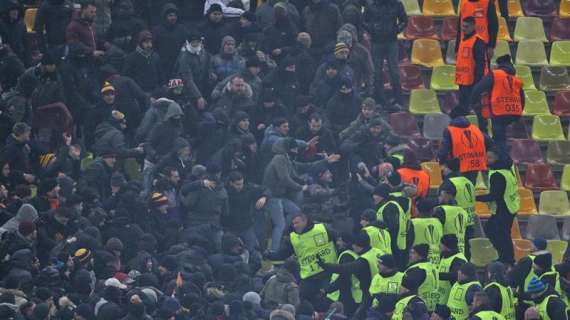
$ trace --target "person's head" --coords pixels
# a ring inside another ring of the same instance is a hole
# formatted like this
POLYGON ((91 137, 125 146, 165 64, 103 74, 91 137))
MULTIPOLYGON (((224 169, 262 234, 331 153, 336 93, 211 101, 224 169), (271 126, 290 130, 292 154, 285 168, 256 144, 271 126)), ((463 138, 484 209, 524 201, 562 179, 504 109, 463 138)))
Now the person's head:
POLYGON ((452 183, 448 182, 443 182, 439 189, 438 200, 440 204, 449 204, 455 199, 456 193, 457 192, 455 188, 452 183))
POLYGON ((322 126, 322 118, 318 113, 314 113, 309 116, 308 123, 309 130, 314 134, 319 132, 321 130, 322 126))
POLYGON ((458 271, 457 279, 461 282, 476 279, 476 268, 473 264, 469 263, 466 263, 460 267, 458 271))
POLYGON ((512 57, 508 54, 500 56, 496 59, 496 63, 498 67, 512 66, 512 57))
POLYGON ((118 126, 121 130, 125 130, 127 127, 127 120, 124 113, 121 112, 116 110, 113 110, 111 113, 111 119, 114 123, 118 124, 118 126))
POLYGON ((300 32, 297 36, 297 42, 301 43, 305 48, 310 48, 312 44, 312 40, 310 34, 306 32, 300 32))
POLYGON ((427 218, 428 218, 432 217, 432 213, 433 209, 436 204, 436 203, 435 199, 431 198, 420 198, 416 200, 416 208, 418 213, 418 217, 427 218))
POLYGON ((451 312, 448 306, 443 304, 437 304, 434 311, 431 316, 429 320, 446 320, 450 319, 451 315, 451 312))
POLYGON ((550 271, 552 268, 552 255, 550 252, 546 251, 540 251, 535 253, 535 257, 533 261, 533 265, 532 265, 534 270, 537 274, 541 274, 545 272, 550 271))
POLYGON ((222 43, 222 52, 227 55, 233 55, 236 51, 236 42, 234 38, 230 36, 227 36, 223 38, 222 43))
POLYGON ((546 291, 547 287, 545 283, 540 279, 538 277, 534 276, 528 284, 526 288, 525 289, 526 293, 533 299, 535 299, 540 296, 546 291))
POLYGON ((10 164, 8 162, 4 162, 1 168, 1 173, 3 177, 9 177, 11 173, 11 171, 10 164))
POLYGON ((333 182, 333 173, 327 168, 319 173, 318 178, 320 183, 327 184, 329 184, 333 182))
POLYGON ((59 197, 59 193, 61 190, 61 188, 59 184, 55 178, 46 178, 48 179, 43 179, 40 184, 38 190, 38 194, 43 195, 50 199, 55 199, 59 197))
POLYGON ((342 233, 337 237, 336 242, 336 246, 338 250, 338 252, 341 252, 348 249, 351 249, 354 241, 354 236, 350 233, 342 233))
POLYGON ((194 31, 189 33, 187 40, 190 45, 190 47, 194 49, 195 51, 200 50, 203 44, 203 39, 202 35, 198 32, 196 31, 194 31))
POLYGON ((220 4, 214 3, 209 8, 207 12, 208 20, 212 23, 216 24, 222 22, 223 18, 223 13, 222 8, 220 4))
POLYGON ((459 163, 457 160, 453 159, 447 161, 441 165, 442 174, 445 178, 446 177, 454 173, 459 171, 459 163))
POLYGON ((397 270, 398 268, 394 256, 390 254, 386 254, 378 257, 377 258, 378 269, 381 274, 385 274, 393 272, 397 270))
POLYGON ((375 204, 378 204, 382 202, 389 197, 389 192, 390 194, 391 190, 390 186, 384 183, 375 187, 374 191, 373 192, 373 199, 375 204))
POLYGON ((12 129, 12 133, 15 139, 20 142, 26 142, 30 141, 31 131, 31 127, 27 124, 23 122, 19 122, 15 124, 14 125, 12 129))
POLYGON ((419 269, 415 268, 412 269, 406 272, 402 279, 402 282, 400 288, 400 294, 404 294, 410 292, 417 292, 417 291, 420 286, 422 282, 422 277, 423 277, 422 273, 419 269))
POLYGON ((245 131, 249 130, 250 125, 250 121, 249 116, 246 112, 241 111, 237 111, 234 116, 235 122, 237 127, 242 130, 245 131))
POLYGON ((293 218, 292 222, 292 226, 295 233, 300 234, 305 230, 308 224, 308 219, 306 215, 302 213, 299 213, 293 218))
POLYGON ((338 67, 336 63, 332 62, 331 62, 326 65, 325 72, 326 76, 331 79, 335 78, 338 74, 338 67))
POLYGON ((458 250, 458 239, 456 235, 454 234, 443 235, 440 241, 440 252, 444 253, 449 252, 457 252, 458 250))
POLYGON ((506 270, 506 266, 502 263, 497 261, 498 262, 493 262, 488 265, 486 269, 487 273, 487 278, 491 281, 496 281, 500 283, 503 283, 505 279, 506 270))
POLYGON ((349 46, 346 44, 342 42, 340 42, 335 45, 334 54, 336 59, 339 60, 347 60, 350 52, 349 46))
POLYGON ((257 57, 251 57, 253 58, 249 58, 246 62, 246 68, 248 71, 252 76, 256 76, 260 73, 261 69, 261 63, 257 57))
POLYGON ((55 210, 54 211, 53 216, 56 221, 60 224, 63 225, 67 225, 71 217, 72 213, 70 209, 62 207, 55 210))
POLYGON ((115 101, 116 93, 115 94, 115 89, 109 82, 105 82, 102 89, 101 90, 101 95, 104 102, 108 105, 113 105, 115 101))
POLYGON ((233 171, 229 173, 228 178, 228 185, 233 189, 238 192, 242 191, 244 187, 244 178, 242 173, 238 171, 233 171))
POLYGON ((230 88, 231 92, 237 95, 243 95, 245 94, 247 89, 246 84, 246 83, 243 77, 239 76, 236 76, 230 80, 230 88))
POLYGON ((103 161, 108 167, 113 168, 116 162, 116 155, 115 153, 111 151, 107 151, 102 154, 101 157, 103 161))
POLYGON ((491 305, 489 297, 485 291, 479 291, 474 294, 472 303, 471 310, 479 310, 483 308, 487 308, 491 306, 491 305))
POLYGON ((370 240, 369 236, 366 231, 362 230, 356 234, 352 246, 353 251, 359 254, 362 253, 370 247, 370 240))
POLYGON ((282 136, 287 136, 289 132, 289 123, 287 119, 285 118, 278 118, 273 122, 273 126, 276 131, 282 136))
POLYGON ((542 251, 546 250, 547 246, 547 241, 543 238, 537 238, 531 241, 531 252, 533 253, 538 251, 542 251))
POLYGON ((370 123, 369 127, 369 131, 370 133, 373 137, 377 137, 380 136, 383 130, 383 125, 381 119, 373 119, 370 123))
POLYGON ((174 167, 166 167, 163 172, 164 172, 165 176, 170 183, 177 186, 180 181, 180 174, 178 170, 174 167))
POLYGON ((412 247, 409 254, 409 259, 410 263, 414 263, 420 261, 426 260, 428 256, 429 252, 429 245, 425 244, 419 244, 417 245, 412 247))
POLYGON ((353 89, 353 84, 351 79, 349 78, 345 78, 341 79, 339 91, 342 95, 348 95, 352 93, 353 89))
POLYGON ((144 30, 139 33, 138 39, 138 43, 141 49, 145 50, 143 51, 148 51, 152 50, 153 46, 153 41, 152 34, 149 30, 144 30))
POLYGON ((8 191, 8 190, 4 184, 0 184, 0 201, 3 200, 7 199, 9 194, 8 191))
POLYGON ((377 218, 376 213, 373 209, 367 209, 363 211, 360 217, 360 224, 363 228, 364 227, 368 226, 376 222, 377 218))
POLYGON ((373 118, 376 114, 377 109, 376 106, 376 101, 372 98, 369 97, 364 99, 361 105, 361 113, 363 118, 368 120, 369 119, 373 118))
POLYGON ((23 221, 19 223, 18 227, 18 231, 20 235, 29 240, 32 241, 36 240, 37 236, 37 231, 35 223, 31 221, 23 221))
POLYGON ((177 23, 178 19, 178 12, 173 7, 172 9, 167 11, 165 17, 167 24, 171 25, 175 25, 177 23))
POLYGON ((84 20, 90 23, 93 22, 97 15, 96 8, 95 4, 91 1, 85 1, 81 6, 80 16, 82 20, 84 20))
POLYGON ((468 16, 463 19, 462 26, 462 32, 467 35, 471 34, 475 32, 475 23, 476 25, 475 18, 472 16, 468 16))

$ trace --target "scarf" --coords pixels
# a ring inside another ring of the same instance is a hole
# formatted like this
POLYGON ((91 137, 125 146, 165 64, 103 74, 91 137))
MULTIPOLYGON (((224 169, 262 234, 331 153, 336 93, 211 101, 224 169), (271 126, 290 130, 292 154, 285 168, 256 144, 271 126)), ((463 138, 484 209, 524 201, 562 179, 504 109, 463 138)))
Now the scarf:
POLYGON ((183 53, 184 52, 188 52, 192 54, 199 55, 201 52, 203 48, 203 45, 201 44, 197 47, 190 46, 192 45, 187 40, 182 48, 183 53))

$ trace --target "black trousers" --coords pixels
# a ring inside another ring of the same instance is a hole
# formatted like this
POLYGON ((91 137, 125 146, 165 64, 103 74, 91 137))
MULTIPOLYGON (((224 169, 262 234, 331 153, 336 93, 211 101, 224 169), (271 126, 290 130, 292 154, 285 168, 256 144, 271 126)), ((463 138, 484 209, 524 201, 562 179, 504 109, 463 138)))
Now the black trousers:
POLYGON ((497 208, 497 212, 489 218, 485 226, 485 233, 497 251, 499 256, 499 261, 511 265, 514 263, 514 251, 512 242, 511 229, 515 215, 510 214, 505 208, 497 208))

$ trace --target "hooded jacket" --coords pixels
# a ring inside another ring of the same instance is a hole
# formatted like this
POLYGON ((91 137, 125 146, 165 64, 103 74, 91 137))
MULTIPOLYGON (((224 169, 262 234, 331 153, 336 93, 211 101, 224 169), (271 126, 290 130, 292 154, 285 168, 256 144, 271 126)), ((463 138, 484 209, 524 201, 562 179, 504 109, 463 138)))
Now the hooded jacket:
POLYGON ((18 210, 16 215, 5 223, 0 229, 0 237, 7 232, 13 232, 18 230, 19 224, 25 221, 29 221, 33 222, 37 220, 39 216, 37 211, 32 205, 28 204, 23 204, 18 210))
POLYGON ((179 104, 173 101, 170 101, 163 120, 151 130, 148 136, 147 141, 144 146, 146 154, 146 159, 154 163, 169 154, 174 149, 176 138, 181 136, 182 132, 182 119, 184 114, 179 104))
POLYGON ((121 157, 129 157, 137 154, 137 152, 133 149, 128 148, 123 131, 122 131, 118 122, 113 119, 108 120, 103 122, 96 127, 95 132, 95 144, 93 148, 98 155, 103 152, 111 150, 121 157))
MULTIPOLYGON (((134 9, 133 1, 129 0, 120 0, 118 1, 114 1, 113 7, 111 11, 112 15, 112 22, 106 34, 106 39, 126 52, 132 51, 136 45, 138 35, 144 28, 144 22, 135 14, 134 9)), ((97 12, 99 16, 101 13, 97 12)))
POLYGON ((302 15, 302 19, 305 30, 312 36, 313 46, 317 48, 322 48, 329 43, 334 41, 336 38, 336 31, 342 26, 342 17, 338 8, 336 5, 327 0, 322 0, 316 4, 311 1, 304 9, 302 15))
POLYGON ((180 14, 177 6, 171 3, 167 3, 163 7, 161 15, 162 19, 162 23, 154 28, 152 29, 154 43, 153 43, 160 58, 160 64, 166 78, 170 78, 173 74, 173 68, 181 48, 186 40, 186 31, 184 27, 180 22, 180 14), (174 24, 167 23, 167 15, 172 12, 176 13, 179 17, 177 22, 174 24))
POLYGON ((391 42, 396 41, 398 33, 403 32, 407 23, 407 16, 403 4, 397 0, 390 0, 382 1, 368 0, 366 8, 363 15, 363 26, 365 30, 369 32, 374 43, 391 42))
POLYGON ((300 302, 300 297, 299 286, 297 285, 295 277, 289 272, 283 268, 280 268, 275 275, 272 276, 266 283, 260 295, 262 296, 264 306, 273 308, 285 304, 290 304, 294 306, 299 306, 300 302))
POLYGON ((224 53, 223 49, 225 44, 230 41, 236 41, 232 36, 227 35, 222 38, 220 49, 218 54, 214 55, 211 61, 211 72, 215 74, 218 80, 222 80, 231 75, 240 72, 245 69, 245 59, 238 54, 237 47, 233 54, 229 55, 224 53))
POLYGON ((30 249, 22 249, 13 253, 13 254, 10 258, 10 270, 4 278, 4 282, 8 284, 13 283, 21 283, 32 280, 32 264, 34 256, 30 249))
POLYGON ((159 55, 153 49, 149 52, 145 52, 139 45, 137 48, 126 57, 122 74, 131 78, 146 92, 151 92, 160 87, 164 80, 164 71, 161 67, 159 55))
POLYGON ((42 1, 37 13, 35 21, 34 30, 36 31, 38 46, 42 52, 46 52, 47 47, 54 47, 65 44, 65 35, 66 28, 71 19, 73 8, 70 2, 63 0, 49 0, 45 1, 42 1))

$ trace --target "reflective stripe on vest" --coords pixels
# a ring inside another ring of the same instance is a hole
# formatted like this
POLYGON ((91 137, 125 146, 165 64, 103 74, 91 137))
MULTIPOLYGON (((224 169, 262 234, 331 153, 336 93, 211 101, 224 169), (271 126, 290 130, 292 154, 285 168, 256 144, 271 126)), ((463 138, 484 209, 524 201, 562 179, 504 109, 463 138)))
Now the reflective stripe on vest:
POLYGON ((494 311, 481 311, 477 313, 476 312, 475 316, 482 320, 506 320, 506 317, 494 311))
POLYGON ((368 235, 370 239, 370 246, 381 251, 381 255, 388 254, 392 254, 391 245, 391 239, 390 235, 388 231, 374 226, 369 226, 362 228, 368 235))
MULTIPOLYGON (((371 296, 378 294, 399 294, 401 284, 404 274, 403 272, 396 272, 395 274, 389 277, 384 277, 380 274, 375 275, 371 282, 369 291, 371 296)), ((378 306, 379 302, 378 300, 374 299, 372 306, 374 307, 378 306)))
POLYGON ((439 297, 438 292, 439 274, 437 270, 434 265, 429 262, 420 262, 409 267, 406 272, 415 268, 421 269, 425 272, 426 276, 423 282, 418 289, 418 295, 426 304, 428 311, 433 312, 438 301, 437 300, 439 297))
MULTIPOLYGON (((351 292, 353 300, 357 303, 362 302, 362 292, 360 288, 360 283, 357 277, 353 274, 351 277, 351 292)), ((339 256, 338 261, 339 265, 344 255, 350 255, 355 261, 359 256, 354 251, 350 250, 344 250, 339 256)), ((340 298, 340 290, 338 290, 328 294, 327 297, 333 301, 337 302, 340 298)), ((334 273, 331 278, 331 284, 339 278, 339 274, 334 273)))
MULTIPOLYGON (((505 178, 506 184, 505 191, 503 195, 503 199, 508 209, 511 214, 516 214, 520 208, 520 197, 519 193, 516 179, 516 175, 514 171, 514 164, 510 170, 503 169, 497 170, 489 170, 489 184, 490 186, 491 177, 495 174, 500 174, 505 178)), ((490 205, 490 209, 492 214, 496 214, 496 203, 491 201, 490 205)), ((492 192, 494 190, 489 190, 492 192)))
POLYGON ((398 249, 402 250, 406 250, 407 229, 408 227, 409 219, 407 215, 402 208, 397 202, 392 200, 393 201, 389 201, 378 209, 377 214, 377 221, 384 223, 384 215, 383 211, 388 204, 392 204, 396 206, 398 210, 398 225, 396 244, 398 249))
POLYGON ((453 126, 448 126, 452 147, 452 157, 459 160, 460 168, 459 167, 461 173, 475 171, 483 171, 487 170, 487 156, 485 146, 485 139, 483 133, 474 125, 470 124, 467 128, 461 128, 453 126))
POLYGON ((323 224, 315 224, 311 230, 302 234, 298 234, 294 232, 290 232, 290 240, 300 266, 300 273, 301 279, 305 279, 309 277, 323 272, 323 269, 317 264, 317 255, 326 263, 334 263, 338 260, 334 243, 330 239, 325 227, 323 224))
POLYGON ((394 320, 404 320, 404 314, 407 307, 409 303, 413 298, 417 297, 416 295, 412 295, 399 300, 396 304, 395 307, 394 312, 391 319, 394 320))
POLYGON ((445 222, 443 225, 443 235, 447 235, 451 234, 457 236, 458 242, 458 247, 460 252, 464 254, 465 242, 465 237, 468 218, 467 212, 461 208, 457 206, 443 205, 438 207, 444 211, 445 215, 445 222))
POLYGON ((521 98, 521 90, 523 83, 520 79, 513 75, 508 74, 503 70, 493 70, 493 87, 491 93, 491 110, 494 116, 518 115, 522 115, 523 109, 521 98))
MULTIPOLYGON (((459 252, 449 257, 441 259, 439 265, 438 269, 439 273, 449 273, 451 266, 455 259, 461 260, 465 263, 467 263, 467 259, 465 257, 463 253, 459 252)), ((447 304, 452 285, 449 280, 441 280, 440 278, 438 286, 438 303, 443 305, 447 304)))
POLYGON ((474 225, 475 210, 476 196, 475 192, 475 188, 473 184, 470 180, 465 177, 461 176, 453 177, 448 180, 455 186, 456 191, 455 200, 458 206, 464 209, 468 214, 468 218, 467 226, 474 225))
MULTIPOLYGON (((476 33, 485 43, 489 43, 490 38, 488 31, 488 20, 489 0, 485 0, 469 1, 463 0, 460 7, 460 14, 462 18, 461 24, 463 23, 463 19, 467 17, 471 16, 475 18, 475 27, 476 33)), ((461 32, 461 38, 463 38, 463 32, 461 32)))
POLYGON ((421 170, 417 170, 409 168, 401 168, 397 170, 401 177, 402 182, 406 184, 414 184, 417 188, 417 197, 424 197, 428 195, 430 188, 430 180, 429 176, 425 171, 421 170))
POLYGON ((467 292, 470 287, 476 285, 480 285, 478 281, 473 281, 465 284, 461 284, 457 282, 452 286, 447 304, 451 311, 452 316, 457 320, 464 320, 468 318, 469 314, 469 307, 465 301, 467 292))
POLYGON ((496 282, 492 282, 487 285, 484 289, 494 286, 498 288, 500 293, 501 299, 501 307, 500 314, 507 320, 516 320, 515 300, 512 288, 504 286, 496 282))
POLYGON ((474 85, 475 79, 475 70, 476 66, 475 62, 475 58, 473 54, 475 43, 479 38, 476 34, 467 39, 462 39, 460 42, 457 53, 456 69, 455 78, 455 83, 459 85, 467 86, 474 85))
POLYGON ((439 247, 441 238, 443 235, 443 228, 440 221, 436 218, 415 218, 411 220, 414 227, 414 239, 413 246, 420 244, 427 244, 429 247, 428 260, 435 265, 439 264, 440 256, 440 252, 439 247))

